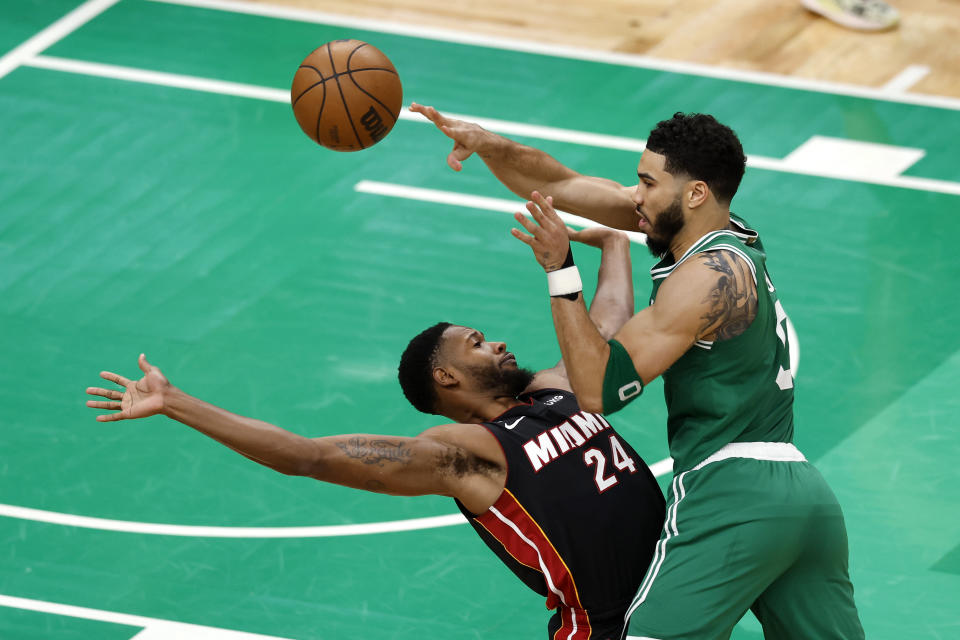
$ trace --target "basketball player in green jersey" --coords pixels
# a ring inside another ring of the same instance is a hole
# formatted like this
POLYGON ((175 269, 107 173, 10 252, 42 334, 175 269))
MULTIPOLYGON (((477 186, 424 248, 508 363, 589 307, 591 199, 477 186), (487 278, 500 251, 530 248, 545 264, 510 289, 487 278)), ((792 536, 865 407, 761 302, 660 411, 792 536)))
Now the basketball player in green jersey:
POLYGON ((645 385, 662 374, 668 411, 668 439, 674 465, 666 522, 651 565, 627 614, 630 637, 661 640, 725 638, 749 608, 758 616, 767 638, 864 638, 848 573, 847 538, 841 508, 820 474, 793 445, 793 380, 790 371, 786 318, 766 269, 764 253, 747 245, 731 226, 729 206, 744 174, 745 157, 735 133, 709 116, 678 114, 654 128, 638 166, 638 183, 632 194, 633 227, 647 234, 649 250, 662 260, 652 269, 653 287, 650 306, 640 311, 608 342, 591 326, 580 292, 581 287, 564 227, 553 205, 622 228, 631 228, 623 216, 621 185, 576 174, 540 152, 479 131, 466 123, 435 123, 456 142, 451 167, 476 151, 507 186, 540 182, 556 196, 534 192, 527 206, 534 222, 517 213, 516 219, 530 235, 514 229, 513 235, 530 246, 547 275, 556 330, 573 389, 585 409, 613 413, 640 395, 645 385), (522 179, 519 157, 531 162, 531 171, 522 179))

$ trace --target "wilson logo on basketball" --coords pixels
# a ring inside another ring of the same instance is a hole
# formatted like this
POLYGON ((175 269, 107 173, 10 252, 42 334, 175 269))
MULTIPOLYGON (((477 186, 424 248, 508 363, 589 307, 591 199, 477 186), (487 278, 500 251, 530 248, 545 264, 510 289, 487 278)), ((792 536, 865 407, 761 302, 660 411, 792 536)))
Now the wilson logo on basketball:
POLYGON ((362 125, 370 135, 374 141, 378 141, 385 136, 388 130, 384 124, 381 116, 372 105, 367 112, 361 117, 360 121, 362 125))

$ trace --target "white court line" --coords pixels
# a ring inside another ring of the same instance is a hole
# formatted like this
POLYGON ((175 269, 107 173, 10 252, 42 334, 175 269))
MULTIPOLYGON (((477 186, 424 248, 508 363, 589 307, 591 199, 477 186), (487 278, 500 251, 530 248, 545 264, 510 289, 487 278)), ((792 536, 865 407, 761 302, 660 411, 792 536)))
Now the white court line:
POLYGON ((38 56, 22 62, 26 66, 78 74, 205 92, 285 103, 290 103, 290 95, 289 91, 199 77, 146 70, 121 66, 44 56, 38 56))
POLYGON ((660 477, 668 473, 672 472, 673 466, 673 459, 669 457, 648 466, 655 477, 660 477))
POLYGON ((467 520, 460 514, 454 514, 394 521, 341 525, 284 527, 245 527, 180 525, 117 520, 68 514, 4 504, 0 504, 0 516, 66 526, 130 533, 157 535, 223 538, 308 538, 362 535, 433 528, 465 524, 467 520))
POLYGON ((749 71, 688 62, 668 60, 633 54, 618 53, 552 44, 537 43, 524 40, 482 35, 453 30, 347 16, 316 11, 251 2, 239 2, 228 0, 152 0, 160 3, 173 4, 304 22, 331 25, 462 44, 618 65, 816 92, 955 110, 960 110, 960 99, 934 95, 890 93, 881 89, 849 84, 800 78, 765 72, 749 71))
MULTIPOLYGON (((343 525, 284 527, 239 527, 179 525, 118 520, 68 514, 5 504, 0 504, 0 516, 31 521, 90 529, 140 534, 194 537, 258 539, 265 538, 310 538, 361 535, 418 530, 466 524, 468 520, 460 513, 403 520, 343 525)), ((672 459, 668 458, 649 466, 657 477, 672 470, 672 459)))
POLYGON ((925 65, 910 65, 884 85, 883 84, 882 90, 887 93, 896 94, 905 92, 931 72, 930 67, 925 65))
MULTIPOLYGON (((641 139, 595 133, 538 125, 453 113, 443 111, 444 115, 451 118, 473 122, 488 130, 501 134, 521 136, 588 146, 642 153, 646 146, 646 141, 641 139)), ((426 117, 403 108, 399 118, 433 125, 426 117)))
MULTIPOLYGON (((367 180, 362 180, 353 187, 357 192, 454 206, 506 213, 520 212, 529 215, 524 206, 524 201, 518 199, 514 200, 472 195, 454 192, 367 180)), ((567 212, 558 211, 560 218, 567 224, 583 228, 604 226, 596 222, 567 212)), ((638 232, 625 232, 633 242, 646 245, 646 236, 638 232)))
POLYGON ((130 640, 288 640, 284 638, 178 622, 148 617, 17 597, 0 594, 0 607, 6 607, 98 621, 143 628, 144 629, 130 640))
POLYGON ((19 66, 26 60, 31 58, 71 33, 118 2, 120 0, 89 0, 7 53, 0 58, 0 79, 19 66))
MULTIPOLYGON (((162 72, 149 71, 127 67, 44 56, 37 56, 22 63, 27 66, 129 81, 285 103, 289 103, 289 91, 272 88, 162 72)), ((451 117, 477 122, 494 132, 525 137, 565 142, 607 149, 611 148, 641 152, 646 144, 643 139, 622 137, 451 113, 451 117)), ((794 167, 782 159, 753 155, 748 155, 749 167, 801 175, 807 175, 916 190, 960 195, 960 183, 942 180, 905 176, 881 176, 871 177, 840 174, 827 170, 805 167, 794 167)), ((425 117, 402 109, 400 119, 432 125, 425 117)))

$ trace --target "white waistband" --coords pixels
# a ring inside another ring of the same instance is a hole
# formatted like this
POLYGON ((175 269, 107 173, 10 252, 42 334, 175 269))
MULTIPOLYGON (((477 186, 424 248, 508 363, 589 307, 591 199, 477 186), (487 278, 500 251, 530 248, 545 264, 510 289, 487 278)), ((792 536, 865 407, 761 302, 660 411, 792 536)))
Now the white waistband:
POLYGON ((770 442, 737 442, 726 445, 694 467, 692 470, 698 470, 711 463, 730 458, 748 458, 760 460, 791 462, 801 462, 806 461, 805 457, 792 443, 770 442))

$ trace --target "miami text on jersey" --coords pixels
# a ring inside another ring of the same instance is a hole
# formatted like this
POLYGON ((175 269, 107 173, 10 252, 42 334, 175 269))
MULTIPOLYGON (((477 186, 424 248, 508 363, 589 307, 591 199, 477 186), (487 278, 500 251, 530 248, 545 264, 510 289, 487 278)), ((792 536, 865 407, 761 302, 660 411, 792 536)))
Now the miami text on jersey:
POLYGON ((523 447, 535 472, 539 471, 542 467, 572 449, 579 448, 600 431, 611 428, 609 424, 602 416, 582 411, 573 415, 566 421, 541 433, 524 444, 523 447))

